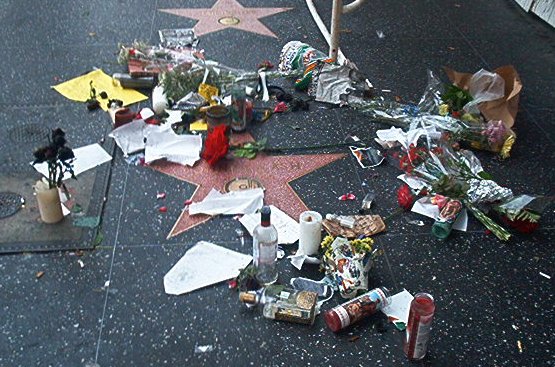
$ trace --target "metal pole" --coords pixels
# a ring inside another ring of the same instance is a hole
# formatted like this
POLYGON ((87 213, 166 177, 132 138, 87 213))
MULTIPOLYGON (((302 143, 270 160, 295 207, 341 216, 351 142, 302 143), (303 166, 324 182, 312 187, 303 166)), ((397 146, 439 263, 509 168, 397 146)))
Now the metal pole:
POLYGON ((340 25, 341 16, 343 9, 343 0, 333 0, 332 12, 331 25, 331 34, 329 54, 329 58, 336 62, 337 59, 338 51, 339 47, 340 25))
POLYGON ((343 13, 346 14, 351 12, 359 8, 366 0, 356 0, 351 3, 344 6, 343 7, 343 13))

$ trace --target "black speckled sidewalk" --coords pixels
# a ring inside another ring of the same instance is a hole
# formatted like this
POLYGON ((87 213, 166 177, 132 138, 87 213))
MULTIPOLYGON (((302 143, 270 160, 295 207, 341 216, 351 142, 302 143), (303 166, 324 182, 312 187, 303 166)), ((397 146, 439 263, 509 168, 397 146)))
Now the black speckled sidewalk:
MULTIPOLYGON (((426 291, 435 296, 437 309, 428 357, 421 363, 409 364, 400 346, 403 335, 388 323, 384 334, 374 328, 381 316, 376 316, 338 335, 331 333, 320 316, 312 327, 270 321, 241 307, 236 293, 223 283, 177 297, 164 294, 163 277, 193 244, 204 239, 247 254, 251 251, 250 237, 242 245, 235 232, 241 225, 230 217, 219 217, 166 240, 194 186, 154 170, 127 164, 119 150, 106 149, 114 156, 109 169, 109 187, 91 185, 91 205, 99 208, 106 197, 102 214, 102 244, 84 254, 72 252, 23 253, 0 256, 0 366, 370 366, 555 366, 553 327, 554 281, 539 274, 555 275, 555 213, 552 208, 542 216, 541 229, 529 236, 517 235, 508 243, 501 243, 472 217, 467 233, 453 233, 445 243, 430 236, 431 221, 412 213, 393 217, 386 232, 374 237, 384 252, 372 271, 368 287, 387 286, 393 290, 426 291), (167 213, 158 212, 157 192, 166 192, 167 213), (195 346, 213 346, 206 353, 195 353, 195 346), (410 224, 408 220, 424 220, 425 226, 410 224)), ((440 73, 443 65, 468 72, 511 64, 518 70, 524 86, 516 123, 517 141, 510 158, 503 162, 484 152, 477 153, 488 173, 517 193, 554 195, 555 133, 555 30, 534 16, 526 14, 512 0, 468 1, 440 0, 402 1, 370 0, 361 10, 343 17, 341 40, 342 51, 368 76, 378 90, 388 89, 406 101, 417 101, 426 85, 426 69, 440 73)), ((5 56, 1 64, 0 113, 3 160, 0 176, 14 191, 21 182, 32 182, 37 174, 27 166, 33 150, 23 143, 16 152, 9 131, 28 122, 67 129, 73 147, 94 143, 107 137, 111 120, 102 110, 90 114, 82 103, 73 103, 51 90, 50 86, 98 67, 109 73, 124 71, 116 61, 118 44, 139 40, 158 43, 157 29, 193 27, 197 21, 161 9, 211 8, 217 0, 54 1, 4 0, 0 3, 0 46, 5 56)), ((261 18, 257 33, 229 28, 201 35, 200 44, 209 58, 234 67, 252 70, 264 59, 277 64, 281 47, 290 40, 300 40, 324 51, 328 49, 303 0, 237 0, 243 7, 293 8, 261 18)), ((308 207, 320 212, 356 213, 360 202, 337 201, 338 196, 351 191, 361 199, 369 190, 378 194, 372 211, 385 217, 397 209, 398 169, 385 164, 374 169, 363 170, 350 155, 293 181, 291 185, 308 207)), ((277 115, 251 131, 255 138, 266 137, 295 146, 342 141, 350 134, 369 141, 382 126, 350 108, 314 108, 310 111, 277 115)), ((292 277, 322 278, 316 267, 298 271, 281 259, 279 280, 287 284, 292 277)), ((321 15, 328 23, 331 1, 314 0, 321 15)), ((324 305, 324 310, 342 302, 338 295, 324 305)), ((6 244, 16 238, 1 238, 6 244)))

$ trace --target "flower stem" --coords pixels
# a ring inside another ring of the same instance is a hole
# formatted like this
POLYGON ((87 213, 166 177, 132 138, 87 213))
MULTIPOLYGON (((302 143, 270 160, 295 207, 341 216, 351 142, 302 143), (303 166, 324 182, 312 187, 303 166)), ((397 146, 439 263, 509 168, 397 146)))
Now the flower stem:
POLYGON ((464 200, 464 204, 481 223, 501 240, 506 242, 512 235, 504 228, 496 223, 489 217, 480 210, 473 204, 467 200, 464 200))
POLYGON ((348 146, 358 146, 362 144, 354 142, 352 143, 340 143, 320 145, 311 146, 295 147, 267 147, 263 149, 264 152, 271 153, 291 151, 296 151, 311 150, 328 148, 332 148, 348 146))

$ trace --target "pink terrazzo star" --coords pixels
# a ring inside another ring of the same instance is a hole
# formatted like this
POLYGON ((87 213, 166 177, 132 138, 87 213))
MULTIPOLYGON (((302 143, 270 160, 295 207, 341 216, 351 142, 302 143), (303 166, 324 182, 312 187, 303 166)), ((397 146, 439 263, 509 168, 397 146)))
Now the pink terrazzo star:
MULTIPOLYGON (((234 178, 253 178, 260 182, 265 188, 265 204, 273 204, 297 220, 300 214, 308 209, 307 207, 291 187, 290 182, 339 159, 345 157, 345 154, 327 154, 280 156, 272 156, 260 154, 253 160, 238 158, 219 161, 216 167, 211 167, 203 160, 193 167, 184 166, 164 161, 156 162, 149 167, 153 169, 198 186, 190 199, 194 201, 202 201, 212 188, 222 191, 225 184, 234 178)), ((208 221, 212 216, 204 215, 189 216, 188 211, 183 211, 170 232, 168 238, 178 235, 199 224, 208 221)))
POLYGON ((248 8, 244 7, 235 0, 218 0, 212 8, 186 8, 160 9, 160 11, 192 19, 199 20, 194 27, 196 35, 200 36, 227 28, 232 28, 263 35, 278 38, 275 34, 262 23, 259 19, 275 14, 293 9, 291 8, 248 8))

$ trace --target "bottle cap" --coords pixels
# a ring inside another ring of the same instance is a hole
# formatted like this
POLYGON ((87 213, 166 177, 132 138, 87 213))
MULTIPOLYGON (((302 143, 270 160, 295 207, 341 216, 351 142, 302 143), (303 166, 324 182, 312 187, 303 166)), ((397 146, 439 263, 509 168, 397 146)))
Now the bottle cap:
POLYGON ((240 292, 239 297, 240 301, 244 303, 252 304, 256 304, 256 294, 255 294, 251 292, 240 292))
POLYGON ((261 215, 261 222, 270 222, 271 212, 271 210, 269 206, 263 206, 260 211, 261 215))

